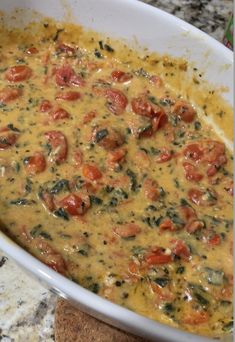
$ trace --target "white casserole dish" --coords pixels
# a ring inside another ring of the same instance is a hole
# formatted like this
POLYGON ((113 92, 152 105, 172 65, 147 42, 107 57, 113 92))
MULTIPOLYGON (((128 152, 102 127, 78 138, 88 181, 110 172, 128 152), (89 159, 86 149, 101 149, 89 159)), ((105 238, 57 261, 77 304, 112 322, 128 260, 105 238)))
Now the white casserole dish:
MULTIPOLYGON (((46 16, 50 16, 58 20, 66 20, 66 15, 70 14, 68 19, 82 25, 115 38, 123 38, 129 41, 138 40, 139 45, 162 54, 166 53, 172 56, 183 57, 194 64, 198 69, 204 71, 204 79, 216 87, 225 87, 229 90, 224 94, 224 98, 232 105, 233 101, 233 79, 232 75, 233 63, 233 53, 216 41, 192 26, 166 13, 135 0, 69 0, 65 1, 49 0, 36 1, 32 0, 17 0, 13 1, 1 0, 0 5, 0 11, 11 12, 15 7, 26 9, 36 10, 46 16)), ((112 303, 98 296, 83 288, 50 269, 21 248, 0 232, 0 248, 26 270, 36 277, 39 281, 48 286, 61 296, 70 300, 82 310, 113 325, 154 341, 183 342, 189 341, 193 342, 210 341, 209 339, 187 333, 150 320, 112 303)), ((26 10, 24 20, 25 24, 32 19, 26 10)))

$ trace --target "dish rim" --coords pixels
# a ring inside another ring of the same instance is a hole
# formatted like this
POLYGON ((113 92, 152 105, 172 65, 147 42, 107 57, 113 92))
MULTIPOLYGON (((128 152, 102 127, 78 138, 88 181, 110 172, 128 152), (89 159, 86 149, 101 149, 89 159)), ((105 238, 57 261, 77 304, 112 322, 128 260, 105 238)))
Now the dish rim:
MULTIPOLYGON (((18 264, 40 281, 42 280, 44 284, 48 284, 59 295, 81 306, 82 310, 113 325, 116 321, 116 326, 146 338, 146 336, 154 341, 157 337, 162 341, 189 342, 208 342, 213 340, 213 339, 193 334, 187 332, 152 320, 131 311, 119 305, 113 303, 95 294, 56 272, 44 264, 17 244, 0 230, 0 247, 2 251, 11 257, 18 264)), ((156 12, 156 16, 160 15, 176 24, 181 26, 202 37, 212 50, 220 50, 227 61, 233 64, 233 52, 231 51, 215 39, 202 31, 181 19, 178 18, 171 14, 145 3, 135 0, 118 0, 121 6, 129 3, 143 8, 151 12, 156 12)))

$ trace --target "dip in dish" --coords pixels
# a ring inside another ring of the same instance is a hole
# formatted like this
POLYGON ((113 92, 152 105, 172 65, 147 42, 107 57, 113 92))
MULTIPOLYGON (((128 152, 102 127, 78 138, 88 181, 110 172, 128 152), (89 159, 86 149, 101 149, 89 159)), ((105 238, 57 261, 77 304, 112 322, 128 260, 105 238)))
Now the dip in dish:
MULTIPOLYGON (((186 61, 146 54, 138 54, 121 43, 99 38, 97 34, 83 32, 80 27, 69 25, 58 25, 48 20, 40 24, 34 24, 24 31, 1 31, 0 66, 1 70, 0 87, 1 116, 0 120, 1 192, 0 209, 6 232, 18 243, 46 264, 79 284, 106 298, 152 319, 199 334, 217 337, 230 330, 232 323, 232 156, 210 126, 206 125, 188 99, 182 96, 180 88, 168 86, 167 78, 178 80, 187 69, 186 61), (37 43, 32 32, 37 32, 37 43)), ((201 74, 195 74, 195 88, 201 74)), ((226 112, 218 111, 218 116, 226 117, 226 112)), ((207 110, 208 103, 204 103, 204 114, 207 110)))

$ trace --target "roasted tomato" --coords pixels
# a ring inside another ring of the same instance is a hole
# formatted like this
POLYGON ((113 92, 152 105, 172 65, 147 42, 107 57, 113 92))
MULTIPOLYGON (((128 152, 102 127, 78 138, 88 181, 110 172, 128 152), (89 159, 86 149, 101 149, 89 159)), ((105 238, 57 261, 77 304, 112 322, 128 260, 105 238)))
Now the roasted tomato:
POLYGON ((45 208, 51 212, 53 212, 56 208, 53 195, 49 192, 45 190, 41 192, 40 191, 39 196, 42 201, 42 205, 43 204, 45 208))
POLYGON ((186 179, 190 181, 193 181, 197 182, 203 179, 203 175, 198 172, 197 167, 188 162, 184 162, 183 165, 184 170, 186 179))
POLYGON ((187 145, 185 149, 184 150, 184 156, 188 159, 192 160, 196 162, 198 162, 203 158, 204 154, 203 147, 198 143, 195 143, 187 145))
POLYGON ((157 114, 162 110, 159 106, 155 105, 155 106, 146 99, 148 98, 144 95, 139 96, 139 97, 132 99, 131 103, 132 109, 135 114, 152 118, 159 115, 157 114))
POLYGON ((70 116, 68 112, 64 109, 59 107, 57 109, 55 106, 55 108, 51 110, 49 114, 53 121, 55 121, 69 118, 70 116))
POLYGON ((75 49, 75 48, 70 46, 63 43, 60 43, 57 47, 57 49, 56 47, 57 52, 62 53, 64 53, 69 56, 73 56, 74 55, 76 50, 75 49))
POLYGON ((137 224, 133 223, 127 223, 125 224, 119 225, 112 229, 114 233, 122 238, 127 238, 134 237, 141 232, 141 229, 137 224))
POLYGON ((105 128, 102 126, 97 126, 93 131, 92 138, 93 142, 101 146, 106 150, 113 150, 120 146, 124 144, 125 140, 125 138, 123 134, 117 129, 110 127, 105 128))
POLYGON ((168 120, 167 116, 164 110, 160 106, 152 104, 148 100, 146 95, 142 95, 138 97, 133 99, 132 98, 131 104, 133 112, 138 115, 149 118, 150 120, 149 124, 149 128, 140 133, 140 136, 147 137, 148 137, 152 136, 154 132, 155 132, 166 124, 168 120))
POLYGON ((156 159, 157 163, 163 163, 168 161, 172 159, 173 153, 172 151, 165 147, 164 146, 161 150, 161 151, 159 155, 156 159))
POLYGON ((75 194, 70 194, 67 196, 59 202, 59 206, 64 208, 69 214, 73 216, 82 215, 85 213, 85 206, 83 201, 81 197, 80 197, 75 194))
POLYGON ((149 79, 150 83, 151 83, 157 87, 158 88, 159 88, 163 85, 163 81, 162 80, 159 76, 155 75, 151 76, 149 79))
POLYGON ((4 103, 5 104, 18 98, 22 95, 22 91, 21 89, 13 88, 5 88, 1 90, 0 91, 0 103, 4 103))
POLYGON ((172 114, 176 116, 186 123, 191 123, 194 119, 196 115, 196 112, 192 106, 187 102, 183 100, 178 100, 175 104, 172 109, 172 114))
POLYGON ((113 114, 118 115, 122 114, 124 111, 128 103, 128 102, 127 98, 123 92, 117 89, 113 89, 109 88, 111 89, 107 89, 104 91, 104 95, 107 99, 107 107, 113 114))
POLYGON ((116 169, 114 168, 119 165, 125 161, 125 156, 127 152, 126 150, 122 148, 118 148, 113 151, 111 151, 108 153, 108 157, 107 162, 110 168, 112 169, 116 169))
POLYGON ((197 325, 202 324, 208 322, 209 318, 209 315, 207 311, 201 310, 196 310, 195 308, 191 308, 191 310, 187 310, 187 311, 181 321, 183 323, 189 325, 197 325))
POLYGON ((55 162, 56 164, 60 164, 64 162, 67 158, 68 148, 67 140, 65 136, 62 132, 58 131, 50 131, 45 133, 45 136, 51 146, 51 151, 49 157, 49 161, 51 162, 55 162))
POLYGON ((11 131, 8 127, 7 127, 0 129, 0 150, 4 150, 12 147, 16 142, 19 136, 19 134, 20 133, 11 131))
POLYGON ((62 255, 50 246, 49 243, 42 238, 36 238, 31 241, 31 244, 36 247, 40 254, 39 255, 39 259, 48 266, 57 272, 66 275, 67 269, 67 267, 62 255))
POLYGON ((212 189, 201 190, 193 188, 188 191, 188 198, 195 204, 199 206, 213 206, 217 201, 217 196, 216 192, 212 189))
POLYGON ((209 178, 215 175, 221 166, 225 165, 227 162, 227 158, 225 154, 225 147, 223 143, 217 141, 209 140, 202 140, 200 142, 188 145, 184 150, 184 154, 187 159, 189 159, 206 167, 206 173, 209 178))
POLYGON ((183 240, 173 240, 171 241, 172 245, 172 250, 173 254, 174 254, 182 259, 186 261, 188 261, 190 257, 190 250, 188 246, 187 246, 183 240))
POLYGON ((81 166, 83 162, 83 154, 81 150, 80 149, 76 149, 73 155, 73 158, 75 163, 78 168, 81 167, 81 166))
POLYGON ((19 82, 27 80, 31 77, 32 73, 32 71, 30 67, 23 65, 17 65, 19 66, 15 66, 8 69, 5 74, 6 79, 11 82, 19 82))
POLYGON ((132 79, 134 77, 130 74, 132 73, 127 73, 120 70, 116 70, 111 73, 111 78, 112 76, 113 81, 120 83, 123 83, 128 81, 132 79))
POLYGON ((40 52, 39 51, 36 47, 31 47, 26 50, 26 54, 30 56, 33 55, 34 55, 40 52))
POLYGON ((85 80, 79 75, 77 75, 70 65, 68 65, 66 64, 56 70, 55 75, 55 80, 57 85, 65 87, 66 86, 70 86, 72 85, 81 87, 85 85, 85 80))
POLYGON ((102 177, 102 173, 101 172, 98 168, 97 166, 89 164, 84 164, 82 169, 83 175, 86 178, 92 181, 95 181, 101 178, 102 177))
POLYGON ((146 199, 150 200, 151 201, 155 201, 159 198, 160 194, 158 187, 158 185, 156 181, 150 178, 146 178, 143 184, 143 189, 146 199))
POLYGON ((83 118, 83 123, 86 124, 90 123, 97 115, 97 112, 95 111, 91 111, 87 113, 86 113, 83 118))
POLYGON ((172 255, 170 251, 166 250, 165 249, 160 247, 155 247, 157 248, 152 249, 152 251, 146 255, 145 259, 147 263, 151 266, 151 265, 166 264, 167 264, 173 261, 172 255))
POLYGON ((43 100, 40 105, 39 110, 42 112, 49 112, 52 108, 53 107, 50 101, 48 100, 43 100))
POLYGON ((56 70, 55 77, 56 84, 60 86, 69 86, 70 84, 71 79, 74 74, 74 72, 71 66, 69 65, 64 65, 56 70))
POLYGON ((159 229, 160 227, 160 231, 164 231, 167 230, 172 231, 176 231, 176 227, 172 221, 171 219, 164 219, 164 221, 160 224, 159 229))
POLYGON ((75 101, 81 98, 81 94, 79 92, 75 91, 68 91, 66 92, 60 92, 56 94, 55 99, 57 100, 74 101, 75 101))
POLYGON ((46 161, 44 156, 42 152, 35 152, 34 155, 27 158, 26 165, 25 165, 27 173, 31 174, 29 175, 34 175, 43 172, 46 168, 46 161))

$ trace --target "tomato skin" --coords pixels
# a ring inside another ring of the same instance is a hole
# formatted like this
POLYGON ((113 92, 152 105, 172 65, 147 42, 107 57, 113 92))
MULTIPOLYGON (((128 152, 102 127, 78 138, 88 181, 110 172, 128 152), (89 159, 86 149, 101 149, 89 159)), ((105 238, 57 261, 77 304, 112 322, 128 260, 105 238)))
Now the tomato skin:
POLYGON ((118 115, 122 114, 124 111, 128 103, 128 102, 127 98, 123 92, 117 89, 113 89, 109 88, 111 89, 107 89, 104 91, 104 95, 107 99, 108 100, 107 107, 113 114, 118 115))
POLYGON ((35 47, 31 47, 26 50, 26 54, 30 56, 33 55, 37 54, 39 52, 37 48, 35 47))
POLYGON ((68 148, 67 140, 63 133, 59 131, 50 131, 45 133, 45 136, 52 148, 52 150, 49 156, 49 159, 51 162, 55 162, 56 164, 60 164, 64 162, 67 158, 68 148))
POLYGON ((182 321, 184 324, 195 325, 202 324, 207 322, 209 318, 208 312, 204 311, 200 311, 192 310, 192 312, 184 317, 182 321))
POLYGON ((85 85, 85 82, 83 78, 79 75, 77 75, 70 65, 64 65, 62 66, 56 70, 55 75, 55 80, 57 85, 60 86, 64 87, 68 87, 72 85, 81 87, 85 85))
POLYGON ((75 162, 75 164, 78 168, 81 167, 81 166, 83 162, 83 154, 81 150, 77 149, 76 150, 73 155, 73 158, 75 162))
POLYGON ((71 56, 74 55, 75 51, 75 48, 72 47, 63 43, 62 43, 58 45, 57 48, 58 51, 66 54, 71 56))
POLYGON ((164 253, 164 249, 160 247, 157 247, 149 254, 145 257, 146 262, 151 266, 152 265, 163 264, 167 264, 171 262, 172 262, 172 257, 171 253, 170 255, 164 253))
POLYGON ((43 152, 34 152, 36 153, 32 156, 30 156, 27 162, 26 166, 26 170, 28 174, 33 175, 43 172, 46 168, 46 161, 44 155, 41 153, 43 152))
POLYGON ((114 150, 124 144, 125 140, 125 136, 117 129, 110 127, 107 128, 102 126, 98 126, 100 127, 97 127, 93 130, 92 137, 93 142, 104 148, 105 150, 110 151, 114 150), (102 138, 101 140, 97 139, 97 135, 98 135, 100 131, 105 130, 107 135, 102 138))
POLYGON ((71 77, 74 75, 74 72, 70 65, 64 65, 56 70, 55 77, 56 84, 59 86, 69 86, 70 84, 71 77))
POLYGON ((1 134, 0 135, 0 150, 5 150, 12 147, 16 142, 20 134, 14 133, 7 128, 9 127, 7 127, 5 128, 0 129, 1 134))
POLYGON ((66 275, 67 270, 67 266, 61 254, 59 253, 47 243, 44 239, 41 238, 37 238, 32 240, 32 245, 37 248, 40 253, 39 258, 41 261, 54 270, 59 273, 66 275))
POLYGON ((133 223, 128 223, 126 224, 118 225, 117 227, 113 228, 113 232, 117 235, 123 238, 133 237, 140 233, 141 231, 140 227, 137 224, 133 223))
POLYGON ((188 192, 188 196, 191 201, 195 204, 197 205, 201 205, 200 202, 201 204, 201 199, 204 194, 204 192, 200 190, 196 189, 190 189, 188 192))
POLYGON ((171 151, 167 148, 165 148, 165 147, 161 149, 161 151, 160 155, 156 158, 156 162, 159 163, 163 163, 168 161, 172 159, 172 155, 173 155, 171 151))
POLYGON ((147 200, 154 201, 155 201, 159 198, 160 194, 158 189, 158 185, 157 182, 152 179, 148 178, 146 179, 145 180, 143 186, 144 193, 147 200))
POLYGON ((79 92, 75 91, 68 91, 66 92, 60 92, 56 94, 55 99, 57 100, 74 101, 75 101, 81 98, 81 94, 79 92))
POLYGON ((51 110, 52 109, 52 105, 50 101, 48 100, 43 100, 40 105, 39 110, 42 112, 47 112, 51 110))
POLYGON ((135 114, 142 116, 147 117, 152 120, 151 121, 151 127, 147 130, 140 134, 141 137, 151 137, 157 130, 161 128, 167 123, 168 119, 168 118, 164 110, 160 107, 156 105, 153 105, 147 101, 145 94, 140 96, 136 98, 133 98, 131 102, 132 110, 135 114))
POLYGON ((43 191, 40 195, 40 197, 44 206, 46 207, 46 209, 50 211, 51 212, 52 212, 56 209, 54 200, 53 195, 52 195, 47 191, 43 191))
POLYGON ((127 73, 120 70, 116 70, 111 73, 111 76, 113 80, 114 81, 119 83, 123 83, 128 81, 132 79, 134 77, 129 73, 127 73))
POLYGON ((187 123, 191 123, 194 119, 196 115, 196 112, 191 105, 187 102, 183 100, 178 100, 173 107, 172 112, 172 114, 177 116, 178 117, 183 121, 187 123))
POLYGON ((208 245, 211 246, 217 246, 221 244, 221 238, 219 234, 214 234, 207 242, 208 245))
POLYGON ((118 163, 122 161, 124 160, 122 159, 124 159, 127 152, 126 149, 120 148, 119 149, 115 149, 115 150, 108 153, 108 161, 111 163, 118 163))
POLYGON ((176 228, 173 222, 171 222, 173 221, 169 219, 165 219, 160 225, 159 227, 160 231, 166 231, 164 230, 175 231, 176 229, 176 228))
POLYGON ((146 100, 145 96, 140 96, 140 97, 132 99, 131 104, 133 112, 138 115, 149 117, 151 118, 155 116, 155 111, 152 105, 146 100))
POLYGON ((199 206, 213 206, 216 202, 217 194, 211 188, 210 190, 212 194, 213 192, 214 199, 209 199, 205 198, 206 192, 203 191, 198 189, 192 188, 188 191, 188 198, 195 204, 199 206))
POLYGON ((187 223, 185 227, 186 231, 191 234, 195 233, 195 232, 204 228, 204 222, 199 220, 194 220, 192 221, 187 223))
POLYGON ((162 80, 159 76, 155 75, 154 75, 150 77, 149 81, 158 88, 159 88, 163 85, 163 81, 162 80))
POLYGON ((5 104, 18 98, 22 95, 22 93, 21 89, 3 88, 5 89, 0 90, 0 103, 4 103, 5 104))
POLYGON ((70 194, 67 196, 59 202, 59 205, 65 209, 71 216, 76 216, 85 214, 84 213, 84 207, 83 202, 81 198, 75 194, 70 194))
POLYGON ((187 221, 191 221, 193 219, 197 219, 197 215, 195 210, 190 206, 186 205, 187 206, 181 206, 180 208, 181 214, 182 212, 183 218, 187 221))
POLYGON ((191 144, 187 145, 185 149, 184 150, 184 155, 187 159, 191 159, 196 162, 200 161, 203 158, 204 154, 202 147, 198 144, 196 143, 191 144))
POLYGON ((84 164, 82 170, 84 177, 92 181, 95 181, 101 178, 102 178, 102 174, 100 170, 94 165, 88 164, 84 164))
POLYGON ((91 111, 87 113, 86 113, 83 118, 83 123, 85 124, 89 123, 97 116, 97 112, 95 111, 91 111))
POLYGON ((188 162, 184 162, 183 165, 184 170, 186 179, 190 181, 194 181, 197 182, 203 179, 203 175, 197 172, 197 167, 188 162))
POLYGON ((69 114, 65 109, 61 108, 57 108, 53 109, 50 113, 50 116, 53 120, 54 121, 65 119, 69 118, 70 116, 69 114))
POLYGON ((190 250, 188 246, 187 246, 183 240, 172 240, 173 245, 172 252, 177 256, 186 261, 189 261, 190 257, 190 250))
POLYGON ((6 71, 5 76, 8 81, 13 82, 19 82, 27 80, 31 77, 32 73, 32 69, 27 66, 23 65, 19 65, 17 66, 11 67, 6 71))
POLYGON ((203 140, 198 143, 191 144, 186 147, 184 151, 184 156, 188 159, 192 160, 197 163, 199 163, 207 167, 206 172, 208 177, 213 177, 217 172, 221 166, 227 163, 227 158, 225 154, 225 147, 223 143, 217 141, 211 140, 203 140))

